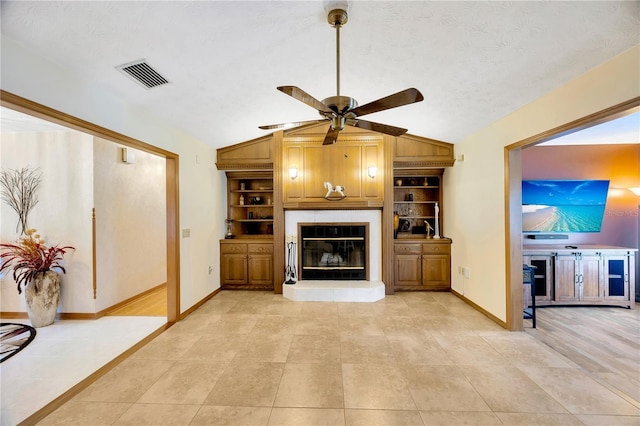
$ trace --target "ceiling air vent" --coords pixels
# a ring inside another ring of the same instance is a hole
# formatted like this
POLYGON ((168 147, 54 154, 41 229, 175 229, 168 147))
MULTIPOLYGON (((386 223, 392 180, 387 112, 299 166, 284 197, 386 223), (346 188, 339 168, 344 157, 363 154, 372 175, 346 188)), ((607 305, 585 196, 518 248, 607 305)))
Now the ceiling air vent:
POLYGON ((139 84, 148 89, 169 83, 169 81, 155 70, 143 59, 118 66, 116 68, 131 78, 139 84))

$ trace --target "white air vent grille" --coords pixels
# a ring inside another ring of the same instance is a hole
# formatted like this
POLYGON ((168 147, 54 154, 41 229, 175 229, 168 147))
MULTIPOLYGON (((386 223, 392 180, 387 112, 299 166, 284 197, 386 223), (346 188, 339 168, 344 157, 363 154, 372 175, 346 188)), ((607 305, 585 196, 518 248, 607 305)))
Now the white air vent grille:
POLYGON ((142 59, 142 60, 137 61, 121 65, 116 68, 124 73, 142 86, 148 89, 169 83, 167 79, 160 74, 142 59))

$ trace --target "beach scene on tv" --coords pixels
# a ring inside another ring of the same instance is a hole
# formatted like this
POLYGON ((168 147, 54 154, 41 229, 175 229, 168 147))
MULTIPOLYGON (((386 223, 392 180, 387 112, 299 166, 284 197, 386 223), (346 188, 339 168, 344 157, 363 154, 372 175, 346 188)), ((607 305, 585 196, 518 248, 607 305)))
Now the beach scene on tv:
POLYGON ((609 180, 522 180, 522 224, 523 232, 600 232, 605 209, 609 184, 609 180))

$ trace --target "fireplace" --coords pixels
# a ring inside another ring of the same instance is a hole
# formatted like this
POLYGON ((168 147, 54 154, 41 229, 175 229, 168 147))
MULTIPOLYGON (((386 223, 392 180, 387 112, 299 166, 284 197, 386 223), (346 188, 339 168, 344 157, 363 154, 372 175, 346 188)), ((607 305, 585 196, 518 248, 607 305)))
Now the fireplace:
POLYGON ((368 266, 367 262, 368 242, 368 223, 298 223, 299 229, 298 233, 300 252, 300 276, 302 280, 368 280, 368 266))

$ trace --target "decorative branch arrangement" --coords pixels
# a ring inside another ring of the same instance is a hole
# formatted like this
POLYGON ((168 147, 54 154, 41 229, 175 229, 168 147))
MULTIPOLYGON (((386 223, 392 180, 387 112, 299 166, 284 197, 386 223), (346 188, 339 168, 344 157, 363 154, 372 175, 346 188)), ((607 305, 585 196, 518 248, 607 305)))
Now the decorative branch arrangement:
POLYGON ((21 169, 0 171, 0 197, 19 215, 19 221, 16 226, 16 233, 21 227, 20 235, 25 234, 28 228, 28 216, 30 211, 39 202, 36 192, 40 185, 42 180, 42 174, 38 168, 32 168, 26 167, 21 169))

